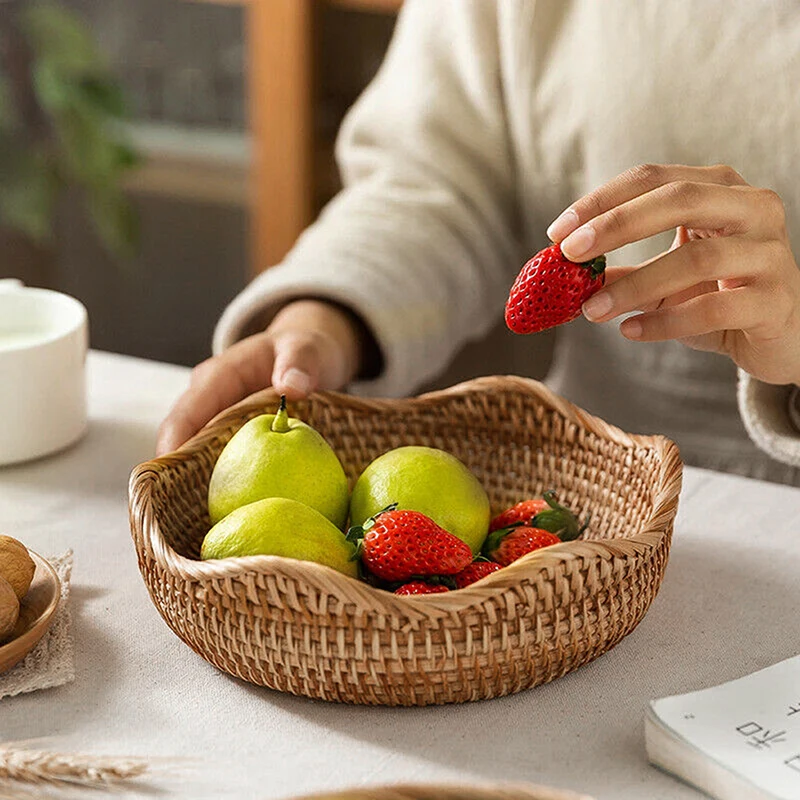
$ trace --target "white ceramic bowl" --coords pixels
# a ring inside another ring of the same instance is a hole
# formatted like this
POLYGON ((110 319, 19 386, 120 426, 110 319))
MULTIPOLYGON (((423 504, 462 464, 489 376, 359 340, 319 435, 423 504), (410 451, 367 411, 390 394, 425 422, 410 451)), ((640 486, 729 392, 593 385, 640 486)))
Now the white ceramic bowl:
POLYGON ((85 307, 74 298, 49 290, 24 287, 17 281, 3 279, 0 283, 0 466, 37 458, 60 450, 74 443, 85 433, 87 426, 85 364, 88 345, 88 317, 85 307))

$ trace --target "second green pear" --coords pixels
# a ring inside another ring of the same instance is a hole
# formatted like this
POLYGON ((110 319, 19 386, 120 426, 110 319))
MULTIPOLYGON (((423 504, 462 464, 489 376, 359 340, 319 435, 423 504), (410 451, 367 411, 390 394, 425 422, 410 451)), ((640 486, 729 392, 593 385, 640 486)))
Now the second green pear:
POLYGON ((486 492, 476 477, 464 464, 451 454, 438 449, 418 446, 405 446, 384 453, 368 465, 359 478, 353 490, 350 509, 351 525, 362 525, 368 519, 395 502, 400 509, 414 510, 426 515, 439 525, 469 545, 474 554, 478 553, 487 535, 490 518, 490 503, 486 492))
POLYGON ((324 564, 352 578, 358 577, 358 563, 354 557, 355 547, 345 539, 345 535, 318 512, 299 502, 284 498, 268 498, 237 509, 214 526, 205 536, 201 550, 201 559, 212 559, 256 555, 272 555, 324 564))
POLYGON ((208 502, 211 523, 215 524, 238 508, 262 499, 277 497, 295 500, 313 508, 341 529, 346 522, 349 500, 347 479, 339 459, 323 437, 313 428, 300 420, 289 417, 283 397, 277 414, 265 414, 250 420, 234 435, 222 451, 214 468, 209 485, 208 502))

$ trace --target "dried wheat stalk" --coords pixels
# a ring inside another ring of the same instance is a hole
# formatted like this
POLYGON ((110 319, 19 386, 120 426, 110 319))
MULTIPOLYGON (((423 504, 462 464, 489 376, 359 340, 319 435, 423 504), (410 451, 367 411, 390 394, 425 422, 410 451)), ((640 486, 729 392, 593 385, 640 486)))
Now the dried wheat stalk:
MULTIPOLYGON (((42 785, 47 784, 92 787, 111 787, 142 776, 150 770, 150 764, 147 759, 131 757, 121 757, 68 753, 58 753, 29 748, 28 743, 0 743, 0 781, 42 785)), ((0 785, 0 797, 9 787, 0 785)))

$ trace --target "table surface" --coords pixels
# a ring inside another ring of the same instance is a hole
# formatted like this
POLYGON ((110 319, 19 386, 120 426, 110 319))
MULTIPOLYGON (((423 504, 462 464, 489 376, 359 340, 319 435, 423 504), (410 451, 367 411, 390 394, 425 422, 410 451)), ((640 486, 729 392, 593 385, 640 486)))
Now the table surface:
MULTIPOLYGON (((648 765, 643 744, 643 716, 649 699, 711 686, 797 654, 800 595, 800 490, 687 468, 671 558, 662 589, 641 625, 611 652, 560 680, 508 698, 458 706, 405 709, 349 707, 292 697, 252 686, 217 671, 176 638, 153 608, 138 572, 127 521, 127 480, 132 466, 151 457, 157 425, 188 381, 188 369, 92 352, 89 363, 91 426, 86 439, 65 453, 30 464, 0 470, 0 529, 46 556, 74 549, 72 608, 78 678, 68 686, 0 700, 0 740, 48 739, 52 749, 184 759, 179 773, 158 777, 156 787, 177 798, 282 798, 327 788, 411 781, 525 781, 585 792, 600 800, 688 800, 702 795, 648 765)), ((153 788, 125 797, 153 797, 153 788)))

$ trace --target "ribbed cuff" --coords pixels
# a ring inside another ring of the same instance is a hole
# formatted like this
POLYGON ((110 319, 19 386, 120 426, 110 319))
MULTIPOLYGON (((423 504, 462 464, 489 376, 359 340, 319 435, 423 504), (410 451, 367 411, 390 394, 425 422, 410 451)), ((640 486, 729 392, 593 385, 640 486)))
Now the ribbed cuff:
POLYGON ((800 466, 800 390, 795 386, 776 386, 759 381, 740 369, 738 387, 738 402, 740 413, 749 436, 758 447, 776 460, 794 466, 800 466))

